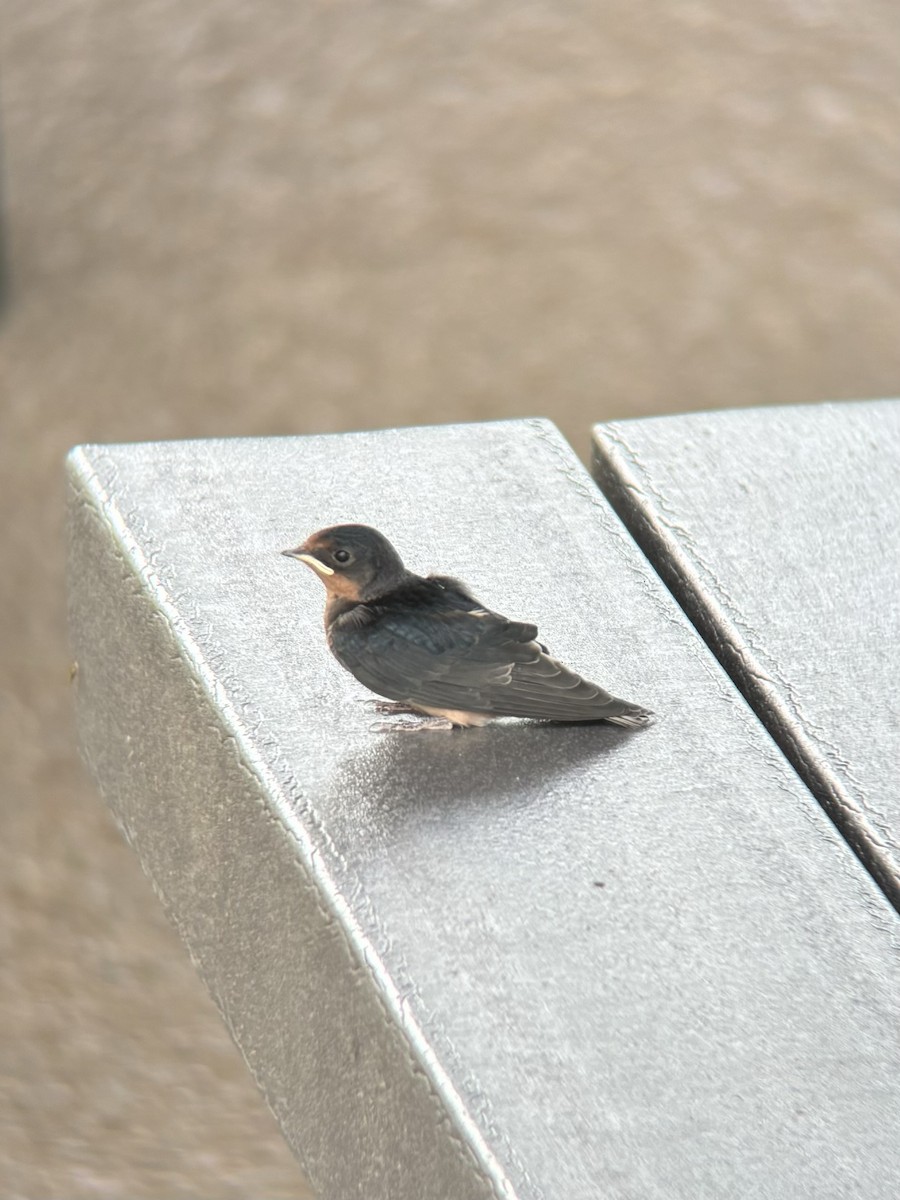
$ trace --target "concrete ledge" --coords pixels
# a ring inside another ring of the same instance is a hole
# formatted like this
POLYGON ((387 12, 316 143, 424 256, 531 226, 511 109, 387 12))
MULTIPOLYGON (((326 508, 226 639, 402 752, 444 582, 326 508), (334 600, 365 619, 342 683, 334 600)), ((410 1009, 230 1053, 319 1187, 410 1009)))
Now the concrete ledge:
POLYGON ((900 1160, 894 1116, 900 1106, 900 963, 895 916, 657 578, 558 434, 543 421, 328 437, 78 448, 71 456, 70 602, 81 740, 89 765, 177 926, 289 1140, 323 1198, 373 1200, 594 1200, 598 1197, 895 1197, 900 1160), (609 728, 501 724, 463 733, 389 737, 371 732, 362 689, 329 658, 321 632, 321 588, 277 552, 320 525, 354 518, 382 527, 414 569, 459 573, 490 606, 538 622, 544 641, 575 667, 659 712, 659 724, 634 736, 609 728))
POLYGON ((599 483, 640 545, 800 774, 896 906, 900 909, 900 678, 896 649, 900 642, 900 401, 729 411, 614 423, 595 427, 595 472, 599 483))

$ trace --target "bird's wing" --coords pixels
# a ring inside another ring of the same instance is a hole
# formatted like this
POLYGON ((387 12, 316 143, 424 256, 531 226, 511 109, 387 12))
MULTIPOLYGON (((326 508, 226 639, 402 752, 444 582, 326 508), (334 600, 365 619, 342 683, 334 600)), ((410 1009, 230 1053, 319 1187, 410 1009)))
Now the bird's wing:
POLYGON ((373 610, 361 614, 357 608, 336 622, 331 637, 333 653, 368 688, 390 698, 432 708, 565 721, 608 719, 634 708, 585 680, 546 654, 536 641, 537 629, 534 625, 512 621, 488 610, 455 611, 373 610))

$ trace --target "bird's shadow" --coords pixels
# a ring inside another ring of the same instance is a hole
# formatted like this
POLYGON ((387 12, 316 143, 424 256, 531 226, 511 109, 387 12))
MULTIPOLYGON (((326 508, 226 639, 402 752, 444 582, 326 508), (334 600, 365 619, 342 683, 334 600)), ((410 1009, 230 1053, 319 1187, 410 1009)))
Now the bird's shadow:
POLYGON ((408 823, 454 820, 474 810, 524 810, 572 790, 596 789, 601 796, 610 778, 603 764, 625 749, 636 732, 600 723, 563 724, 511 721, 497 722, 483 728, 442 732, 385 732, 374 734, 364 745, 352 751, 340 762, 318 807, 326 814, 330 831, 338 845, 355 843, 362 833, 383 844, 391 842, 408 823))

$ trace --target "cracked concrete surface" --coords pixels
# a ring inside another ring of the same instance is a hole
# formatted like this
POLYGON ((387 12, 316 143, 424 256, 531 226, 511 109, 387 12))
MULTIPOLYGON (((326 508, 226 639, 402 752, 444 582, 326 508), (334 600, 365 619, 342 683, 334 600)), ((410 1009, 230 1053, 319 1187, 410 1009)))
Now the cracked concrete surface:
POLYGON ((620 2, 562 8, 546 3, 306 4, 155 0, 8 0, 1 37, 7 294, 0 342, 3 400, 0 476, 3 504, 0 897, 0 1185, 9 1197, 304 1197, 302 1179, 173 934, 79 767, 72 745, 62 593, 62 453, 76 441, 301 432, 542 413, 554 418, 585 455, 593 420, 691 408, 893 394, 900 390, 900 161, 898 157, 900 20, 894 0, 865 0, 852 8, 809 0, 677 4, 651 13, 620 2))

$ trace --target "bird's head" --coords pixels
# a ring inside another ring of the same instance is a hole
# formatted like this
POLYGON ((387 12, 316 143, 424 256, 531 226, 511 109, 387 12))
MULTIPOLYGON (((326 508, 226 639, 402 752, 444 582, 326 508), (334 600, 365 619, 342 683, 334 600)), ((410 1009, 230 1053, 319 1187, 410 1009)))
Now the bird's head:
POLYGON ((284 555, 304 563, 319 575, 329 594, 356 602, 372 600, 396 587, 408 574, 397 552, 388 540, 375 529, 365 525, 348 524, 329 527, 314 533, 295 549, 282 551, 284 555))

